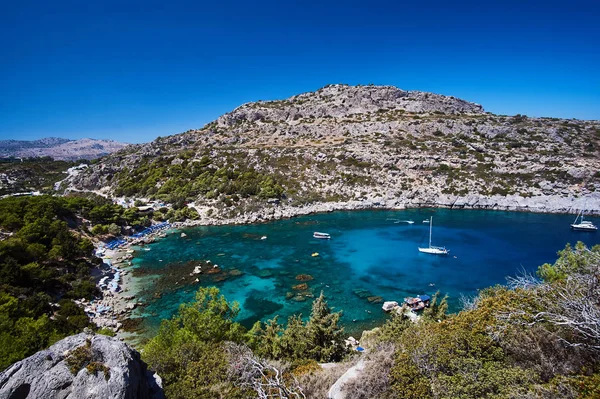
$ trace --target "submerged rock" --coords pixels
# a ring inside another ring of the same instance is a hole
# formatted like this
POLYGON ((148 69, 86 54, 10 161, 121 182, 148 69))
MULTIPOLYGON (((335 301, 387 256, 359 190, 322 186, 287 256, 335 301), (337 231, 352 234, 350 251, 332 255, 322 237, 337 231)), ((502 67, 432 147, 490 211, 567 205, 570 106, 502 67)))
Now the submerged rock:
POLYGON ((259 270, 257 274, 260 278, 269 278, 273 277, 273 273, 271 270, 267 269, 261 269, 263 270, 259 270))
POLYGON ((300 291, 306 291, 308 289, 308 285, 306 283, 302 283, 302 284, 293 285, 292 288, 292 289, 300 291))
POLYGON ((300 274, 295 277, 296 280, 304 282, 313 280, 314 279, 313 276, 312 276, 308 274, 300 274))
POLYGON ((354 289, 353 292, 356 295, 360 298, 363 299, 373 296, 371 292, 365 289, 354 289))
POLYGON ((367 298, 368 302, 375 304, 384 302, 383 301, 383 298, 380 296, 371 296, 367 298))
POLYGON ((48 348, 14 364, 0 374, 0 398, 4 398, 87 399, 114 399, 123 398, 164 399, 160 376, 150 372, 145 363, 141 361, 139 353, 118 339, 106 336, 82 333, 64 339, 48 348))
POLYGON ((233 269, 229 271, 229 275, 233 277, 241 276, 245 273, 237 269, 233 269))

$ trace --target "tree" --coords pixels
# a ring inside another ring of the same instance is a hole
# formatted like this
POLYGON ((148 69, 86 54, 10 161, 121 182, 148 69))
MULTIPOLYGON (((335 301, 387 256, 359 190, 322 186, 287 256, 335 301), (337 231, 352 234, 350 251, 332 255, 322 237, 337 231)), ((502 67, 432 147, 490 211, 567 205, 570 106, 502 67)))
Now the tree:
POLYGON ((440 321, 445 319, 448 308, 447 300, 448 296, 447 295, 438 303, 440 293, 439 291, 434 294, 431 300, 428 308, 423 311, 423 317, 433 321, 440 321))
POLYGON ((289 399, 296 399, 305 398, 303 391, 295 377, 292 373, 285 373, 278 368, 253 354, 251 350, 244 345, 238 345, 229 343, 226 347, 230 358, 230 373, 242 387, 252 389, 260 399, 274 398, 289 399))
POLYGON ((248 397, 242 395, 240 390, 231 385, 227 375, 228 359, 223 347, 223 341, 239 342, 245 334, 243 327, 233 321, 239 311, 236 303, 230 304, 215 287, 198 289, 194 302, 180 306, 178 314, 169 320, 162 320, 158 335, 148 342, 144 349, 143 355, 148 364, 161 375, 165 382, 167 396, 175 398, 227 398, 248 397))
POLYGON ((596 246, 590 250, 580 242, 573 248, 569 245, 559 253, 559 258, 554 265, 544 264, 537 272, 546 281, 540 281, 529 275, 525 275, 511 279, 516 291, 524 297, 514 308, 497 316, 504 323, 515 324, 527 327, 542 327, 565 344, 572 347, 585 347, 595 351, 600 351, 600 297, 600 246, 596 246))
POLYGON ((323 292, 321 292, 320 296, 313 302, 311 315, 307 325, 307 335, 308 357, 321 362, 340 361, 347 352, 347 349, 344 343, 343 336, 343 328, 338 325, 339 320, 341 316, 341 312, 333 312, 325 300, 323 292))
POLYGON ((288 360, 294 361, 306 358, 306 352, 309 344, 307 341, 307 328, 303 322, 301 315, 295 315, 289 317, 286 329, 284 330, 279 343, 282 357, 288 360))

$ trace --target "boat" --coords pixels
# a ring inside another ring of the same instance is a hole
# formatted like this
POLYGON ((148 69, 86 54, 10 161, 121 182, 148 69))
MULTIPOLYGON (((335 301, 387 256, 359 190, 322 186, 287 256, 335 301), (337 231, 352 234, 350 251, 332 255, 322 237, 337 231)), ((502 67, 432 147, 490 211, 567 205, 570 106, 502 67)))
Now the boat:
POLYGON ((430 223, 430 219, 426 219, 421 222, 425 224, 426 223, 430 223))
POLYGON ((318 232, 314 232, 313 235, 314 238, 323 239, 331 239, 330 234, 326 233, 318 232))
POLYGON ((431 300, 430 296, 426 295, 419 295, 416 297, 408 297, 404 299, 404 303, 414 312, 416 312, 422 310, 426 307, 429 307, 430 301, 431 300))
POLYGON ((574 222, 570 225, 573 230, 580 231, 597 231, 598 227, 594 225, 591 221, 588 221, 584 220, 583 213, 583 209, 577 216, 574 222), (579 219, 580 219, 579 223, 577 223, 578 218, 579 219))
POLYGON ((430 227, 429 242, 429 247, 425 248, 418 247, 419 252, 438 255, 446 255, 450 252, 444 247, 432 246, 431 244, 432 230, 432 216, 429 220, 430 227))

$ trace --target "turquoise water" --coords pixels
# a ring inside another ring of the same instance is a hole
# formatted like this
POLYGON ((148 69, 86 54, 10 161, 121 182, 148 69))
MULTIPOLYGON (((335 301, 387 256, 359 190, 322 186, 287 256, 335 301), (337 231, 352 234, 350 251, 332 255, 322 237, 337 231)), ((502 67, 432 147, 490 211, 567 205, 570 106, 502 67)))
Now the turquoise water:
POLYGON ((228 300, 239 302, 241 309, 239 321, 249 327, 258 319, 265 321, 279 314, 282 322, 291 314, 309 315, 312 298, 323 290, 332 308, 343 311, 342 322, 349 333, 359 334, 363 329, 372 328, 387 317, 377 300, 395 300, 399 302, 405 297, 420 294, 434 294, 437 290, 449 295, 450 310, 458 311, 460 294, 475 295, 478 289, 505 282, 505 277, 523 270, 534 271, 542 263, 555 261, 557 251, 579 240, 591 245, 600 243, 600 233, 572 232, 569 227, 575 216, 467 210, 417 209, 401 211, 370 211, 338 212, 308 216, 256 225, 199 227, 184 230, 188 237, 183 238, 176 232, 136 253, 134 274, 140 277, 141 299, 148 304, 138 314, 144 317, 144 328, 154 331, 162 318, 168 318, 176 312, 179 304, 192 300, 198 286, 217 286, 228 300), (451 251, 449 257, 418 253, 417 246, 427 246, 429 229, 423 220, 433 216, 433 245, 444 245, 451 251), (298 274, 308 274, 314 278, 306 282, 308 290, 300 291, 291 287, 303 282, 295 279, 298 274), (331 241, 311 238, 314 230, 331 233, 331 241), (202 265, 203 274, 190 276, 196 265, 202 265), (412 219, 414 224, 395 222, 412 219))

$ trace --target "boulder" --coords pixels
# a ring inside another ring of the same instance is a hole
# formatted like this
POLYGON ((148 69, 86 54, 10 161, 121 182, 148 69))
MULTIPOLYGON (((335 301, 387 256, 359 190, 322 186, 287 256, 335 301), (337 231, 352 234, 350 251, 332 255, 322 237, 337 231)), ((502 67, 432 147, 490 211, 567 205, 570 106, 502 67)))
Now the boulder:
POLYGON ((160 377, 148 370, 146 364, 141 361, 139 353, 116 338, 100 335, 81 333, 63 339, 52 346, 14 364, 0 373, 0 398, 91 399, 116 399, 121 398, 160 399, 164 398, 160 377))

